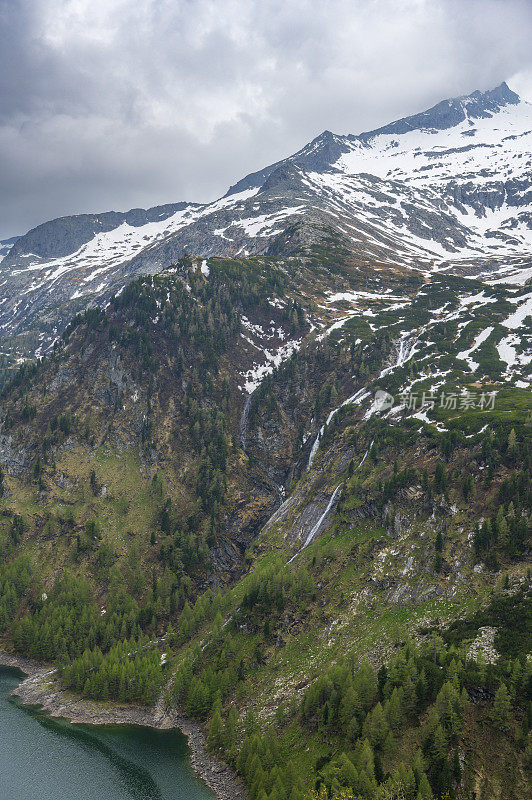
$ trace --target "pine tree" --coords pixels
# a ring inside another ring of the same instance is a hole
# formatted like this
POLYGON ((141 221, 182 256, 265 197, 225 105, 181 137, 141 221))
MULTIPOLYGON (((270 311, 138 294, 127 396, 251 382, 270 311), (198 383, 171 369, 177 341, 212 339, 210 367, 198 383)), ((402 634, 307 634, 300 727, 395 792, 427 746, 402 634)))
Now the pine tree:
POLYGON ((514 458, 517 452, 517 442, 516 433, 514 428, 512 428, 509 434, 508 439, 507 452, 510 458, 514 458))
POLYGON ((433 800, 433 794, 426 774, 423 772, 420 778, 416 800, 433 800))
POLYGON ((494 726, 500 730, 505 730, 508 726, 510 707, 510 699, 507 688, 504 683, 501 683, 495 695, 493 707, 491 714, 491 718, 494 726))
POLYGON ((235 741, 237 722, 238 724, 238 713, 236 708, 233 704, 230 709, 225 722, 223 740, 226 751, 230 752, 234 745, 235 741))
POLYGON ((364 708, 367 710, 371 708, 376 698, 378 685, 376 672, 374 668, 367 658, 364 658, 356 674, 355 679, 354 686, 358 696, 363 700, 364 708))
POLYGON ((469 501, 470 497, 472 497, 474 493, 474 486, 473 479, 471 473, 468 474, 464 482, 462 487, 464 500, 467 502, 469 501))
POLYGON ((194 677, 191 682, 187 700, 187 714, 194 716, 201 716, 208 710, 209 704, 209 693, 207 688, 199 678, 194 677))
POLYGON ((364 739, 362 744, 362 748, 358 758, 357 765, 359 769, 363 769, 370 775, 375 775, 375 762, 373 750, 368 740, 364 739))
POLYGON ((392 728, 399 728, 403 718, 401 699, 398 688, 394 687, 392 694, 386 706, 386 715, 389 723, 392 728))
POLYGON ((91 490, 96 497, 99 493, 100 489, 97 481, 96 474, 94 470, 92 470, 90 474, 90 484, 91 490))
POLYGON ((448 750, 448 740, 444 729, 441 724, 438 724, 434 732, 432 751, 436 762, 445 762, 448 750))
POLYGON ((253 799, 258 800, 259 795, 265 788, 266 781, 264 771, 260 762, 256 756, 256 761, 253 762, 254 766, 251 777, 250 794, 253 799))
POLYGON ((351 720, 355 715, 360 706, 357 694, 352 686, 349 686, 345 692, 342 699, 339 714, 339 719, 342 730, 346 730, 351 720))
POLYGON ((434 481, 434 489, 436 493, 445 493, 447 486, 447 477, 444 465, 441 461, 438 461, 435 468, 434 481))
POLYGON ((388 724, 380 701, 367 716, 364 727, 366 735, 373 747, 382 748, 386 739, 389 729, 388 724))
POLYGON ((507 546, 509 542, 508 529, 508 525, 504 516, 502 516, 499 523, 499 538, 500 542, 503 546, 507 546))
POLYGON ((236 761, 236 766, 237 770, 240 775, 244 776, 245 768, 246 763, 251 751, 251 741, 249 736, 245 736, 238 754, 236 761))

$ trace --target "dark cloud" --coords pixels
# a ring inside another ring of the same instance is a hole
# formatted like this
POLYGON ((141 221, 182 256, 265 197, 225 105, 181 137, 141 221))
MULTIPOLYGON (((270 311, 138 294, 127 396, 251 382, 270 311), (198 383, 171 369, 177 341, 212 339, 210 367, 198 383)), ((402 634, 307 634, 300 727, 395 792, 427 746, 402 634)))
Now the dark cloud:
POLYGON ((445 97, 491 87, 516 74, 520 89, 532 88, 532 3, 523 0, 277 0, 0 0, 1 47, 0 54, 0 237, 21 232, 51 217, 91 210, 124 209, 186 199, 204 201, 218 196, 240 177, 294 151, 326 128, 341 132, 359 132, 422 109, 445 97))

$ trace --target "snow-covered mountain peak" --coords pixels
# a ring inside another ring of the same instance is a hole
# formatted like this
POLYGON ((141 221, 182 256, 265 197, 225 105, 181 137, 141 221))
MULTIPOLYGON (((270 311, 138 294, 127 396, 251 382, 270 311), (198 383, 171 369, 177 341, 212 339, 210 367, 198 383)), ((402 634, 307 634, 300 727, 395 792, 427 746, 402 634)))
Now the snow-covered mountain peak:
POLYGON ((360 134, 359 138, 364 141, 368 141, 379 135, 392 134, 404 134, 414 130, 445 130, 455 126, 468 119, 480 119, 489 117, 510 105, 517 105, 520 101, 519 96, 510 89, 504 81, 496 88, 483 92, 476 90, 469 95, 443 100, 427 110, 401 119, 375 130, 360 134))
POLYGON ((532 108, 503 83, 494 89, 440 102, 428 110, 363 134, 340 135, 326 130, 293 155, 242 178, 221 198, 208 204, 179 203, 123 213, 88 214, 51 220, 16 240, 0 266, 0 328, 5 338, 23 334, 25 346, 30 322, 39 342, 50 342, 72 314, 91 303, 103 303, 136 274, 164 270, 185 252, 196 256, 265 254, 289 255, 316 244, 325 231, 336 230, 357 262, 374 268, 387 263, 432 272, 440 270, 522 283, 532 274, 532 108))
MULTIPOLYGON (((520 160, 529 149, 529 138, 518 141, 519 137, 529 137, 532 127, 532 105, 524 101, 503 82, 493 89, 482 92, 477 90, 468 95, 444 100, 427 110, 401 119, 377 129, 358 134, 341 135, 325 130, 295 154, 246 177, 230 188, 228 195, 254 187, 262 187, 271 174, 291 162, 308 172, 340 171, 350 175, 366 173, 382 178, 411 180, 414 175, 421 176, 438 168, 436 161, 445 150, 467 153, 476 148, 495 148, 503 143, 503 157, 516 155, 520 160)), ((466 157, 450 159, 445 175, 454 169, 453 177, 463 177, 460 169, 465 168, 466 173, 475 171, 479 162, 486 161, 491 154, 485 150, 479 159, 466 157)), ((526 159, 520 166, 528 164, 526 159)))
POLYGON ((487 174, 478 171, 486 169, 500 176, 528 171, 531 165, 530 155, 532 139, 532 104, 520 100, 512 93, 518 100, 487 111, 488 105, 483 102, 478 108, 471 103, 473 95, 456 101, 446 101, 460 104, 461 116, 452 126, 438 127, 431 124, 412 126, 405 120, 396 128, 392 125, 350 140, 348 152, 344 153, 330 166, 348 174, 368 173, 384 178, 413 181, 421 185, 428 185, 441 178, 483 181, 487 174))
POLYGON ((469 113, 476 112, 478 116, 484 116, 486 112, 491 112, 499 110, 502 106, 518 104, 520 101, 519 95, 512 90, 504 80, 501 84, 493 89, 482 92, 476 90, 469 95, 459 98, 463 103, 469 107, 469 113))
POLYGON ((341 154, 324 169, 317 168, 309 174, 309 179, 339 201, 358 208, 358 218, 379 227, 378 236, 386 232, 394 238, 401 253, 399 259, 425 265, 427 254, 434 268, 458 268, 462 271, 488 272, 511 265, 529 268, 520 277, 524 280, 529 273, 532 254, 532 105, 522 100, 504 82, 496 89, 442 102, 426 112, 406 118, 372 132, 334 140, 341 154))

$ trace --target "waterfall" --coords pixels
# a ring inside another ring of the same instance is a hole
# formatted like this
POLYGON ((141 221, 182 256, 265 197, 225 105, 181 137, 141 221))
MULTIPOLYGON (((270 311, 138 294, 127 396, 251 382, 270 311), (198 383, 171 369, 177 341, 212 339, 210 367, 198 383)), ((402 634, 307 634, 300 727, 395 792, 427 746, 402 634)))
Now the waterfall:
POLYGON ((242 413, 239 427, 240 439, 241 445, 243 450, 246 451, 247 429, 249 414, 252 400, 253 392, 247 396, 242 413))
POLYGON ((320 429, 311 449, 307 466, 307 472, 311 469, 312 464, 319 447, 319 443, 325 429, 325 426, 329 424, 337 412, 343 407, 350 404, 358 404, 370 394, 364 388, 357 390, 357 392, 346 400, 339 406, 330 412, 324 425, 320 429))
POLYGON ((339 491, 342 485, 343 484, 339 484, 336 488, 331 497, 329 501, 325 510, 317 522, 312 528, 308 535, 303 547, 306 547, 313 541, 325 519, 329 513, 339 491))
POLYGON ((339 484, 336 488, 331 496, 325 509, 318 520, 311 529, 302 547, 291 557, 287 563, 290 564, 304 548, 311 544, 318 534, 322 525, 327 517, 332 507, 341 488, 342 484, 339 484))

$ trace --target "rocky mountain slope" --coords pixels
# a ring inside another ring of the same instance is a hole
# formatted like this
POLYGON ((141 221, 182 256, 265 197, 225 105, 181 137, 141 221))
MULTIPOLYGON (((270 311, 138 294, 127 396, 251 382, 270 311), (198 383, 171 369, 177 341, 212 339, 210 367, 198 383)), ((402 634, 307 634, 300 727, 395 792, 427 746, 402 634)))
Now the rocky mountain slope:
POLYGON ((12 249, 19 237, 15 236, 10 238, 0 241, 0 262, 6 256, 7 256, 12 249))
POLYGON ((530 274, 531 230, 530 194, 532 107, 503 84, 496 89, 441 103, 429 110, 368 133, 344 136, 324 132, 295 155, 242 179, 221 199, 206 205, 181 203, 144 210, 67 217, 42 224, 15 242, 1 264, 3 350, 20 355, 44 352, 73 314, 90 304, 103 304, 135 274, 160 271, 186 252, 199 256, 262 254, 288 255, 320 240, 325 226, 340 233, 361 265, 404 265, 427 271, 435 270, 524 282, 530 274))

